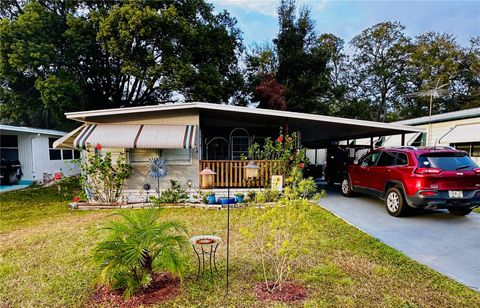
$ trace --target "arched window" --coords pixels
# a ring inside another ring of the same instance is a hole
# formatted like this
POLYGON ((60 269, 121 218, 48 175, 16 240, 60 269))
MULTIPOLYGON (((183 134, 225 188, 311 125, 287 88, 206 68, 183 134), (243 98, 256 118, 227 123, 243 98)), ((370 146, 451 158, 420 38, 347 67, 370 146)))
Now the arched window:
POLYGON ((214 137, 214 138, 207 142, 206 145, 206 156, 208 160, 227 160, 228 158, 228 140, 222 137, 214 137))
POLYGON ((235 160, 239 160, 241 156, 241 154, 247 155, 249 146, 250 146, 250 138, 249 134, 247 130, 243 128, 236 128, 231 131, 230 136, 230 155, 231 159, 235 160))

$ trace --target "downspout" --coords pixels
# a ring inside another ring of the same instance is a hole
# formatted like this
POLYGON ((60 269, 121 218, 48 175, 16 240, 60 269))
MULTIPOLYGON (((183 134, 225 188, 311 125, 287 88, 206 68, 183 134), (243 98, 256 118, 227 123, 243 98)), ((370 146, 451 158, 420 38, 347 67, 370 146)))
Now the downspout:
POLYGON ((32 136, 30 137, 31 149, 31 164, 32 180, 35 181, 36 179, 36 174, 35 165, 36 167, 35 160, 34 142, 34 139, 40 136, 40 133, 37 133, 36 136, 32 136))

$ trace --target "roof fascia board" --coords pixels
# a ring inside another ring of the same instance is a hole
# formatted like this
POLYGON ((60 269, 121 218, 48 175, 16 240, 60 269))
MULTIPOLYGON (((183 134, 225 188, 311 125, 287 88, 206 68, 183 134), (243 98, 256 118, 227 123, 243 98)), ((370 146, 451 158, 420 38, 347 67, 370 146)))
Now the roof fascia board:
POLYGON ((382 129, 387 128, 401 132, 403 131, 414 132, 424 132, 426 129, 391 123, 382 123, 370 121, 342 118, 320 115, 309 114, 287 111, 282 111, 266 109, 243 107, 237 106, 216 104, 199 102, 165 105, 146 106, 112 109, 108 109, 80 112, 66 113, 66 117, 69 119, 85 122, 85 119, 89 117, 115 115, 131 113, 137 113, 161 111, 189 109, 197 108, 207 110, 213 110, 229 112, 237 112, 260 115, 299 119, 314 121, 318 121, 350 125, 373 127, 382 129))

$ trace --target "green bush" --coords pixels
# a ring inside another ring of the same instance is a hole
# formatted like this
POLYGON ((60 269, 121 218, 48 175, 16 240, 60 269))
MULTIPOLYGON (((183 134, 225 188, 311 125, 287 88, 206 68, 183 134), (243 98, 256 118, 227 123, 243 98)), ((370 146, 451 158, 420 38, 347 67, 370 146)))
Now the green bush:
POLYGON ((188 200, 189 196, 187 191, 181 187, 178 181, 172 180, 170 180, 171 184, 171 188, 167 189, 160 194, 160 197, 151 196, 150 199, 153 204, 158 205, 166 203, 180 203, 184 202, 188 200))
POLYGON ((281 192, 277 190, 269 189, 264 189, 266 190, 257 192, 255 198, 255 202, 260 203, 272 202, 276 202, 280 199, 281 195, 281 192))
POLYGON ((115 161, 112 160, 112 154, 108 152, 102 155, 96 152, 88 152, 86 160, 80 159, 73 161, 78 165, 82 172, 81 178, 83 187, 89 191, 94 201, 105 203, 116 203, 122 195, 124 187, 125 180, 129 178, 132 173, 132 167, 126 162, 125 153, 120 153, 115 161))
POLYGON ((115 213, 122 218, 120 221, 112 220, 100 229, 108 233, 106 239, 97 244, 93 252, 93 259, 100 268, 100 282, 109 285, 114 289, 123 291, 124 296, 128 298, 141 288, 147 286, 150 282, 155 269, 166 270, 179 275, 186 263, 184 251, 187 243, 186 229, 182 224, 172 221, 159 222, 161 209, 146 209, 145 210, 123 211, 115 213))

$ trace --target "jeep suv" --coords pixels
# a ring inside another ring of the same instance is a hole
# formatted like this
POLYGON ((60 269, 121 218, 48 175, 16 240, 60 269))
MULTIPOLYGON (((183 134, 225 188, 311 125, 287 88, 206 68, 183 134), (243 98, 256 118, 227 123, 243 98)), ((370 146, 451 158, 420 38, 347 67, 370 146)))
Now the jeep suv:
POLYGON ((393 216, 404 216, 410 208, 439 209, 447 209, 451 214, 461 216, 469 214, 473 209, 480 206, 480 167, 470 158, 466 152, 447 147, 426 148, 406 147, 380 148, 364 155, 359 161, 347 166, 347 171, 341 185, 342 194, 348 197, 357 192, 369 194, 385 200, 387 212, 393 216))

